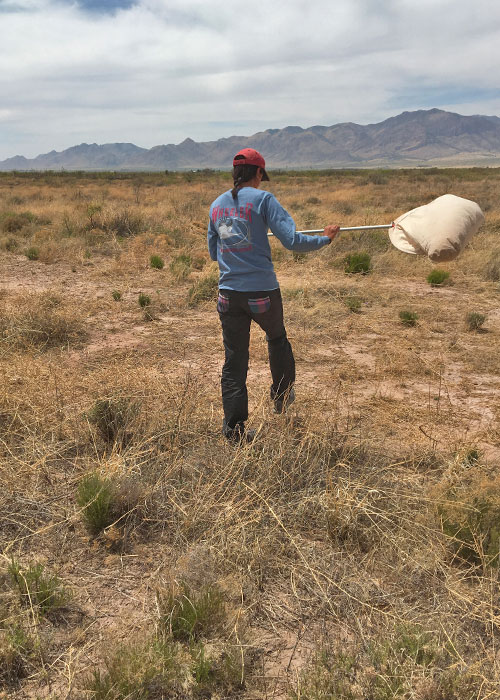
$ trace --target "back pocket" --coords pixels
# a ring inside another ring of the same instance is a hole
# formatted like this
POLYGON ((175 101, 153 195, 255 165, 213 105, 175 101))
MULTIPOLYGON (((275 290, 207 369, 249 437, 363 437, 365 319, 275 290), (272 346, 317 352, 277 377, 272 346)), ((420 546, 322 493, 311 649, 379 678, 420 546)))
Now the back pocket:
POLYGON ((255 299, 248 299, 248 303, 251 313, 256 314, 261 314, 266 312, 270 310, 271 305, 271 301, 269 296, 255 299))
POLYGON ((219 313, 223 313, 228 311, 229 305, 229 297, 226 296, 219 292, 217 304, 217 310, 219 313))

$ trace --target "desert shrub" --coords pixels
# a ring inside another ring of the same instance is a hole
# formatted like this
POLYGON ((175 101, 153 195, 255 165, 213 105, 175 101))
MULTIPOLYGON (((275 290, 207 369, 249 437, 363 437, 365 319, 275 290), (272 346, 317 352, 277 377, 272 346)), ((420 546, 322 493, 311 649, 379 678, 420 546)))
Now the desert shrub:
POLYGON ((359 253, 353 253, 346 256, 344 260, 344 271, 348 274, 367 274, 371 268, 371 257, 368 253, 363 252, 359 253))
POLYGON ((312 197, 307 198, 305 203, 307 204, 316 205, 321 203, 321 199, 315 196, 310 196, 312 197))
POLYGON ((2 225, 2 230, 7 233, 14 233, 19 231, 23 229, 27 225, 36 221, 36 217, 30 212, 24 212, 20 214, 9 214, 3 218, 2 225))
POLYGON ((90 424, 94 426, 104 441, 111 444, 118 442, 125 443, 129 441, 131 437, 130 428, 133 420, 137 414, 138 408, 136 404, 127 397, 118 397, 98 399, 87 413, 86 417, 90 424))
POLYGON ((435 268, 429 273, 426 279, 428 283, 432 286, 440 286, 444 284, 450 277, 450 273, 441 269, 435 268))
POLYGON ((5 315, 0 320, 0 339, 7 344, 20 348, 36 347, 43 350, 60 346, 65 346, 83 339, 86 335, 82 322, 72 317, 64 310, 61 297, 49 292, 38 294, 30 294, 25 297, 5 315))
POLYGON ((154 269, 159 269, 159 270, 163 269, 164 265, 164 262, 160 255, 152 255, 150 258, 150 267, 154 269))
POLYGON ((135 214, 128 210, 125 210, 105 218, 101 223, 103 230, 113 234, 120 238, 125 238, 138 235, 144 231, 146 227, 143 219, 140 215, 135 214))
POLYGON ((476 312, 467 312, 465 319, 466 326, 468 331, 476 331, 480 330, 484 323, 486 319, 486 315, 476 312))
POLYGON ((149 295, 142 293, 140 293, 138 299, 138 303, 141 308, 145 308, 151 304, 151 299, 149 295))
POLYGON ((57 575, 48 574, 42 564, 29 565, 26 569, 22 567, 17 560, 12 559, 8 568, 8 572, 12 586, 17 590, 20 596, 21 603, 26 606, 35 608, 44 616, 64 606, 68 599, 68 593, 57 575))
POLYGON ((36 247, 32 246, 26 250, 25 254, 28 259, 33 261, 38 260, 40 256, 39 251, 40 250, 36 247))
POLYGON ((354 296, 348 296, 344 298, 344 302, 348 309, 353 313, 357 313, 361 310, 362 302, 361 298, 354 296))
POLYGON ((8 252, 14 252, 19 247, 19 243, 16 238, 12 237, 14 236, 10 236, 3 239, 2 238, 1 244, 1 248, 7 251, 8 252))
POLYGON ((225 601, 220 589, 213 585, 209 585, 198 591, 191 590, 184 582, 158 593, 159 627, 163 633, 177 641, 190 642, 212 637, 221 631, 227 622, 227 613, 225 601))
POLYGON ((114 487, 110 480, 103 478, 98 473, 92 473, 85 476, 79 483, 77 493, 77 504, 82 510, 82 517, 88 530, 92 535, 96 535, 114 522, 113 508, 112 508, 115 492, 114 487))
POLYGON ((113 300, 117 302, 121 300, 121 292, 120 292, 117 290, 113 290, 112 295, 113 300))
POLYGON ((407 310, 402 310, 398 313, 402 324, 408 327, 412 327, 416 325, 418 319, 418 315, 416 312, 407 310))
POLYGON ((208 301, 215 301, 217 295, 219 279, 219 274, 217 268, 212 268, 209 273, 205 274, 196 281, 189 290, 188 295, 188 303, 190 307, 194 307, 203 302, 208 301))
POLYGON ((180 254, 174 258, 171 262, 169 267, 170 271, 174 277, 178 281, 183 281, 187 279, 191 271, 191 259, 190 255, 184 254, 180 254))

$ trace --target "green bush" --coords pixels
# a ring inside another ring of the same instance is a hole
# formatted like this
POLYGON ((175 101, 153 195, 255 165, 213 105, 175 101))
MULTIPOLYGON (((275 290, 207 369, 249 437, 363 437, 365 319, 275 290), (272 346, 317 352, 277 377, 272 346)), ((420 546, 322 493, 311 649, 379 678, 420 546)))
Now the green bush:
POLYGON ((350 311, 354 313, 359 313, 362 305, 362 301, 359 297, 355 296, 347 296, 344 300, 345 304, 350 311))
POLYGON ((227 620, 226 605, 221 591, 213 585, 206 586, 198 592, 192 590, 184 583, 180 584, 158 594, 158 605, 160 612, 160 619, 159 626, 162 632, 176 641, 191 643, 203 637, 208 638, 222 629, 227 620))
POLYGON ((344 271, 348 274, 367 274, 371 268, 371 257, 368 253, 363 252, 359 253, 353 253, 346 256, 344 260, 344 271))
POLYGON ((486 319, 486 315, 476 312, 467 312, 465 320, 466 326, 468 331, 476 331, 480 330, 484 323, 486 319))
POLYGON ((112 293, 112 296, 113 300, 117 302, 121 300, 121 294, 118 290, 114 290, 112 293))
POLYGON ((22 604, 28 607, 37 608, 41 615, 46 615, 64 606, 68 599, 68 594, 58 576, 47 574, 42 564, 30 565, 25 569, 13 558, 8 566, 8 572, 12 586, 18 590, 22 604))
POLYGON ((407 310, 403 310, 399 312, 399 317, 402 324, 408 327, 412 327, 416 325, 418 318, 418 314, 415 312, 407 310))
POLYGON ((26 250, 25 254, 28 259, 31 260, 35 261, 39 259, 39 249, 36 247, 31 247, 26 250))
POLYGON ((440 286, 444 284, 450 277, 450 273, 441 269, 435 268, 428 274, 427 278, 427 282, 432 286, 440 286))
POLYGON ((162 258, 158 255, 152 255, 150 258, 150 267, 154 269, 158 269, 160 270, 164 268, 164 262, 162 258))
POLYGON ((139 306, 142 308, 145 308, 151 304, 151 298, 147 294, 141 293, 140 292, 138 299, 139 306))
POLYGON ((77 504, 82 510, 82 517, 88 530, 92 535, 96 535, 111 524, 114 520, 113 508, 114 494, 115 492, 112 483, 107 479, 102 478, 98 473, 93 473, 84 477, 79 483, 77 493, 77 504))

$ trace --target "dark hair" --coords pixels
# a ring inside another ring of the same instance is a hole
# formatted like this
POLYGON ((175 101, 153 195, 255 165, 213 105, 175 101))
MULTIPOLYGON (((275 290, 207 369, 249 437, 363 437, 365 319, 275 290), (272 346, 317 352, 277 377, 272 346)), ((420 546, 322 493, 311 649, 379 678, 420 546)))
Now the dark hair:
POLYGON ((234 186, 231 192, 233 199, 237 199, 238 190, 247 182, 253 180, 257 173, 259 166, 250 164, 241 164, 233 167, 232 173, 234 186))

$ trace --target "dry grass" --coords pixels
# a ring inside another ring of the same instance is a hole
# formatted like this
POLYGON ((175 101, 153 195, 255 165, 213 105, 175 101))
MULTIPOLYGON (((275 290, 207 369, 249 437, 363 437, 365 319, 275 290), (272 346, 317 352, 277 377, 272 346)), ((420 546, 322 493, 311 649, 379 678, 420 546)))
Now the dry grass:
POLYGON ((451 284, 433 288, 425 281, 432 267, 428 261, 399 253, 380 234, 344 235, 323 252, 298 258, 271 242, 283 294, 287 327, 297 358, 297 400, 289 416, 274 416, 268 403, 269 376, 265 338, 252 333, 249 384, 252 425, 260 431, 255 447, 235 448, 222 441, 219 385, 223 346, 213 301, 214 275, 205 250, 207 206, 230 183, 224 174, 149 175, 7 174, 0 182, 0 697, 70 699, 237 698, 476 700, 498 697, 498 548, 500 408, 498 233, 500 226, 497 169, 455 170, 279 174, 269 184, 300 225, 387 223, 401 213, 448 191, 478 201, 486 212, 487 224, 460 258, 446 265, 451 284), (345 275, 345 255, 368 252, 373 267, 367 275, 345 275), (66 595, 52 615, 43 613, 39 580, 66 595), (471 333, 464 320, 472 308, 487 316, 483 331, 471 333), (399 313, 409 310, 419 318, 415 326, 403 324, 399 313), (139 293, 150 297, 147 319, 138 303, 139 293), (29 261, 23 251, 38 247, 39 261, 29 261), (162 256, 164 269, 151 269, 152 255, 162 256), (13 561, 21 578, 12 584, 13 561))

